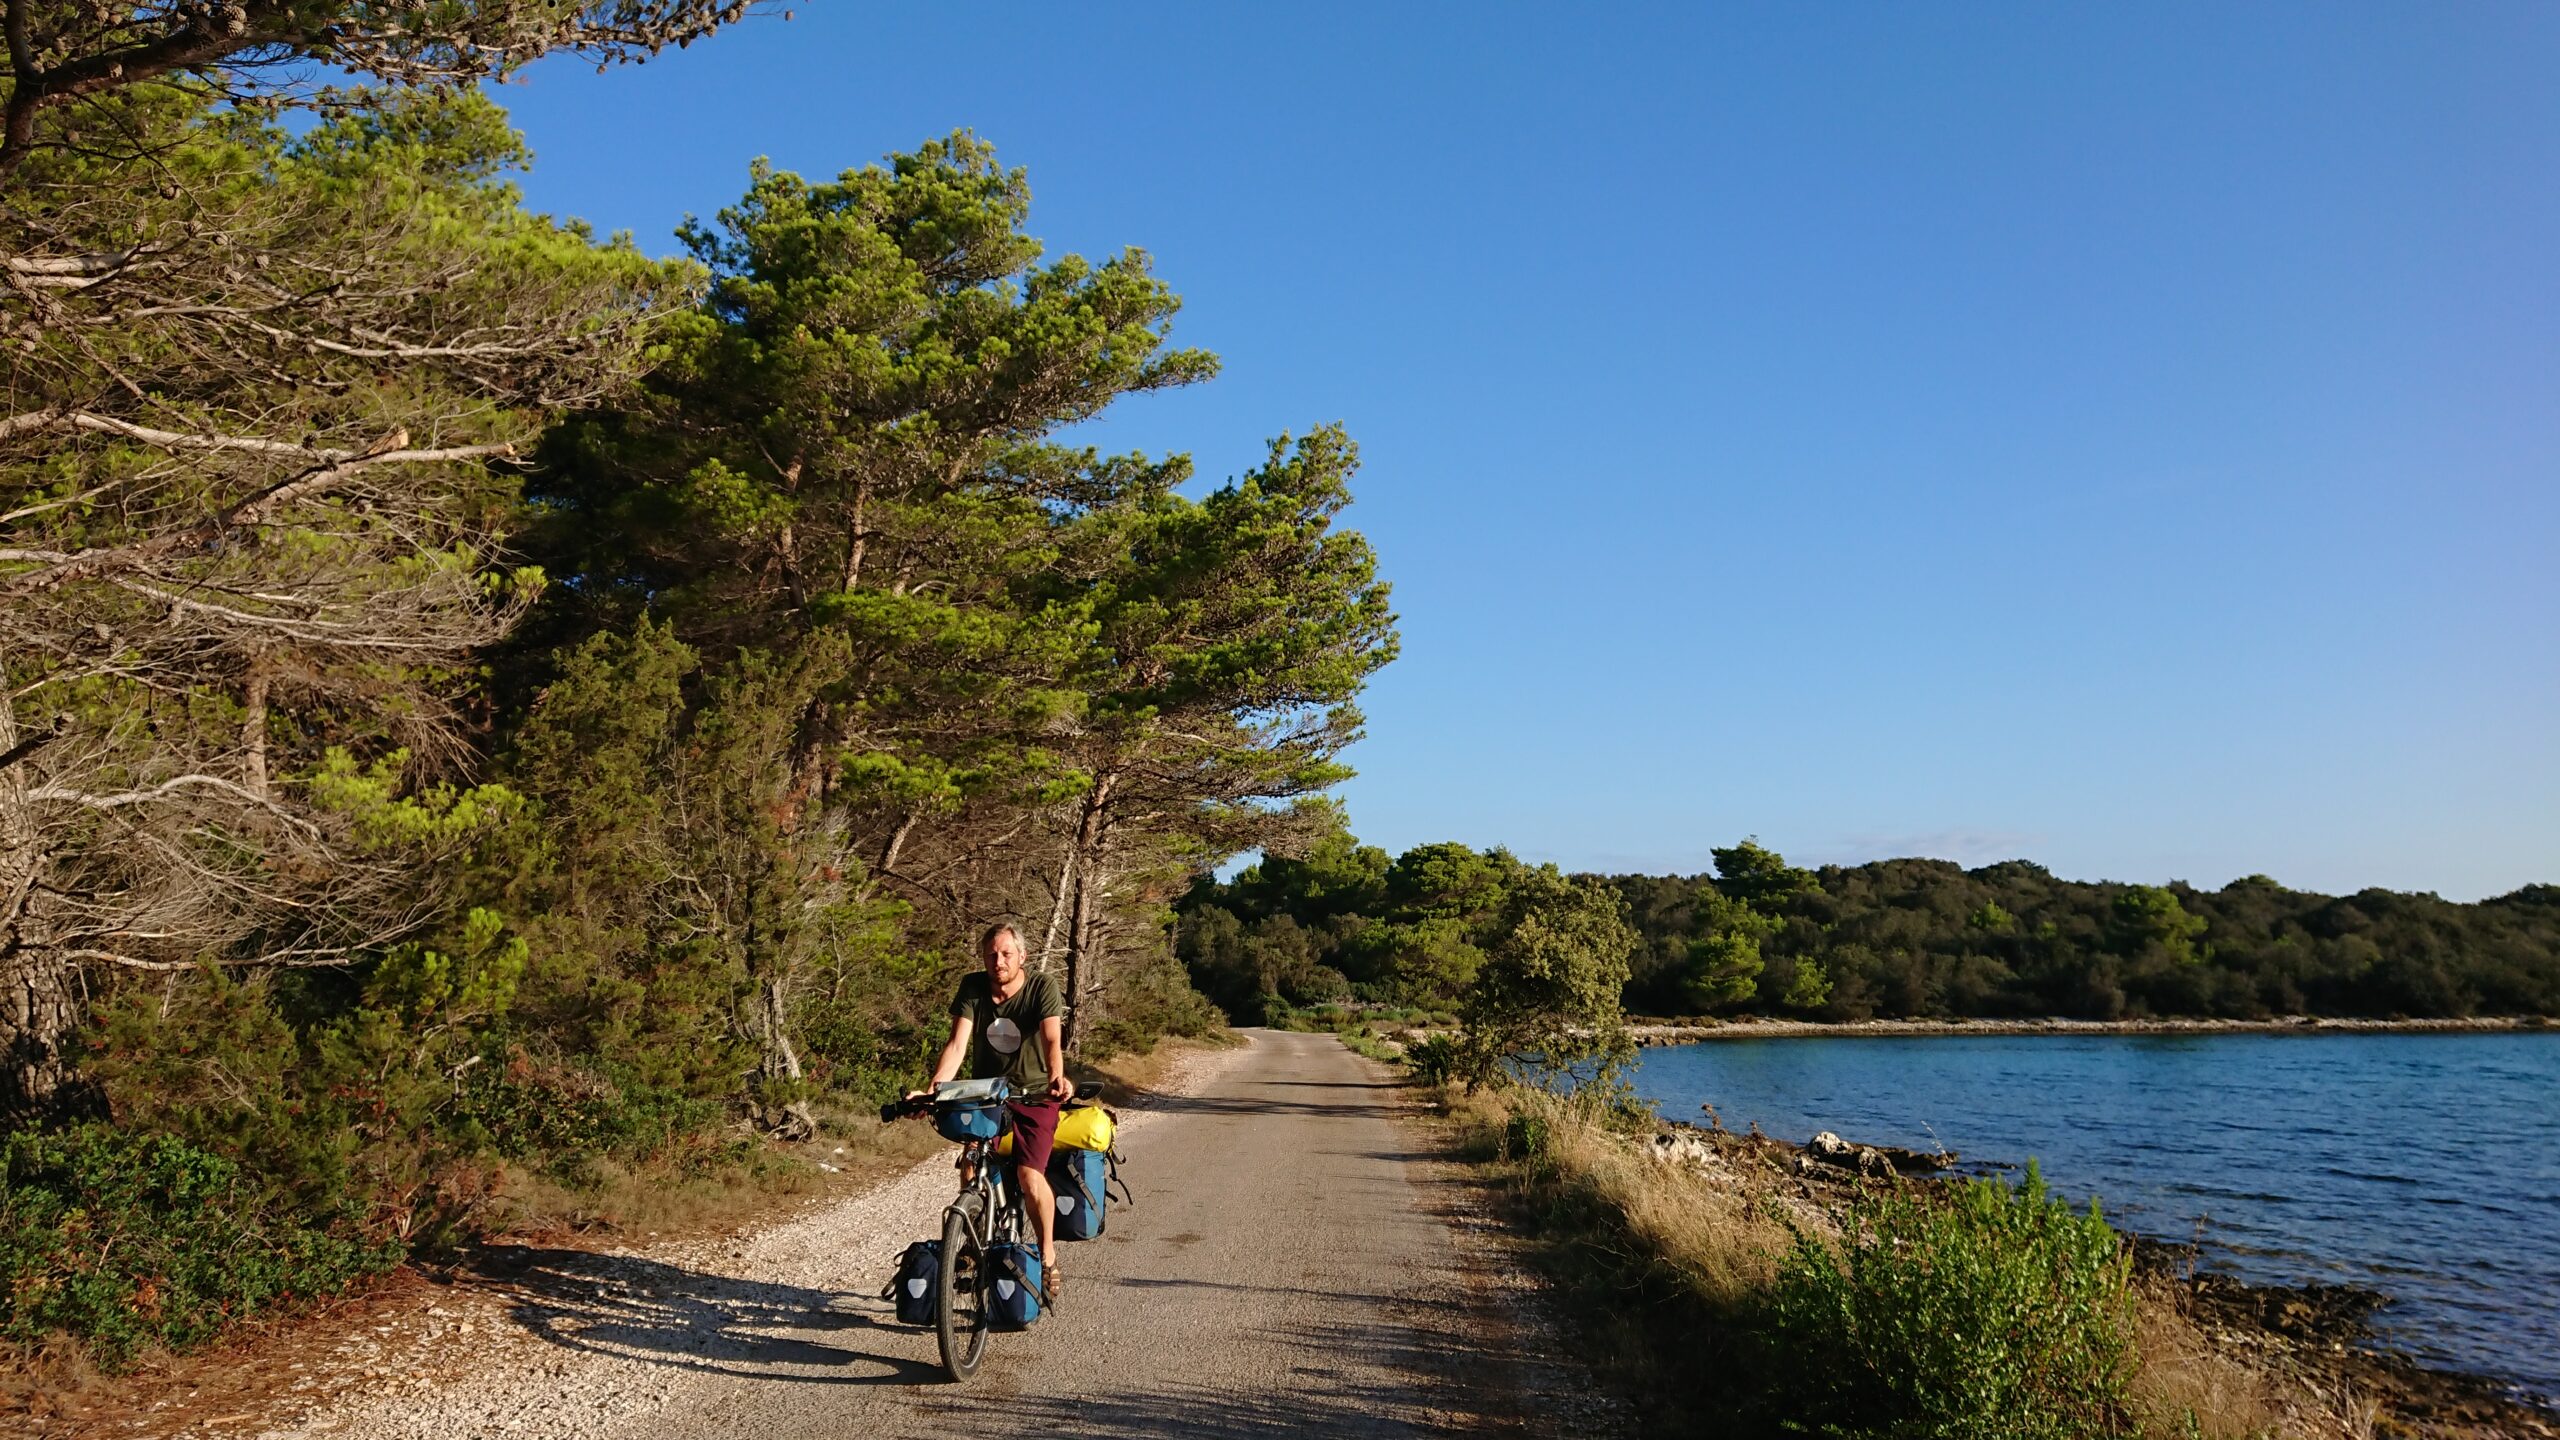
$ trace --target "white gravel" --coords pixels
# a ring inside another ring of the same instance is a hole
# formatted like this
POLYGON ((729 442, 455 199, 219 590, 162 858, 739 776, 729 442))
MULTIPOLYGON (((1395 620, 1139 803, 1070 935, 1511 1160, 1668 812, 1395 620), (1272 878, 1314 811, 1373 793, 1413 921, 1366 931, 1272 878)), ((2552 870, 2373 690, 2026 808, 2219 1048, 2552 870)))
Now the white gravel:
MULTIPOLYGON (((536 1251, 520 1291, 468 1290, 442 1298, 407 1323, 375 1323, 313 1362, 314 1378, 296 1389, 329 1390, 325 1377, 357 1377, 356 1396, 324 1401, 278 1395, 259 1440, 349 1435, 388 1440, 461 1440, 489 1436, 584 1440, 654 1429, 647 1421, 701 1389, 726 1383, 749 1354, 766 1364, 813 1315, 872 1300, 900 1251, 934 1224, 956 1183, 948 1156, 936 1156, 864 1193, 745 1238, 594 1253, 536 1251)), ((1241 1052, 1221 1049, 1186 1056, 1156 1086, 1168 1094, 1192 1094, 1212 1082, 1241 1052)), ((1163 1117, 1143 1109, 1123 1110, 1123 1133, 1139 1134, 1163 1117)), ((245 1426, 188 1432, 238 1437, 245 1426)))

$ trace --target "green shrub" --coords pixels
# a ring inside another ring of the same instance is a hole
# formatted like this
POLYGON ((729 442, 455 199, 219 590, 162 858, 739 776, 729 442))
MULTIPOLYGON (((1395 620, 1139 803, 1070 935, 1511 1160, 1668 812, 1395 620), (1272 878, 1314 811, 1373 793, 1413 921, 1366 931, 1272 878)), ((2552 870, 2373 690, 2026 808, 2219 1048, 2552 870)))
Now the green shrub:
POLYGON ((2093 1205, 2081 1213, 2050 1197, 2032 1164, 2019 1187, 1977 1180, 1933 1196, 1896 1191, 1856 1204, 1838 1244, 1801 1233, 1782 1263, 1759 1318, 1774 1420, 1784 1430, 1830 1437, 1895 1437, 1899 1440, 2073 1440, 2130 1433, 2125 1392, 2130 1366, 2129 1253, 2093 1205))
POLYGON ((128 1134, 96 1124, 60 1134, 15 1134, 0 1142, 0 1338, 25 1345, 60 1331, 82 1336, 102 1365, 118 1369, 148 1345, 180 1346, 211 1334, 228 1321, 291 1299, 336 1292, 357 1278, 389 1269, 403 1253, 397 1240, 361 1235, 347 1214, 290 1216, 252 1186, 234 1163, 168 1135, 128 1134))
POLYGON ((727 1113, 722 1102, 690 1097, 663 1087, 640 1084, 618 1085, 584 1067, 560 1063, 538 1064, 518 1055, 467 1072, 455 1082, 452 1102, 443 1122, 459 1140, 510 1160, 527 1161, 555 1179, 578 1184, 600 1158, 634 1163, 658 1157, 693 1137, 713 1130, 727 1113))
POLYGON ((1543 1158, 1550 1148, 1551 1134, 1549 1122, 1544 1115, 1529 1111, 1512 1114, 1506 1123, 1502 1148, 1504 1157, 1534 1162, 1543 1158))
POLYGON ((1407 1044, 1403 1058, 1418 1082, 1427 1086, 1441 1086, 1453 1077, 1459 1056, 1456 1043, 1452 1037, 1445 1035, 1429 1035, 1407 1044))
POLYGON ((1193 987, 1183 967, 1167 955, 1132 964, 1113 984, 1106 1012, 1093 1021, 1080 1044, 1086 1057, 1098 1059, 1121 1053, 1145 1053, 1162 1037, 1206 1039, 1223 1033, 1227 1025, 1224 1013, 1193 987))

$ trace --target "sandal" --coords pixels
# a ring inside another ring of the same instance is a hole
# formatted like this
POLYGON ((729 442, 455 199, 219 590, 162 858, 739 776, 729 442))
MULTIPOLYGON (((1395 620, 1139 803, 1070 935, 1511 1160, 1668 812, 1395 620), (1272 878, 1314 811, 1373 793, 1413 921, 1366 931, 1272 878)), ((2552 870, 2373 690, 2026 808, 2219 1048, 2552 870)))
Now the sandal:
POLYGON ((1058 1296, 1059 1274, 1054 1265, 1044 1265, 1039 1286, 1039 1296, 1042 1307, 1054 1314, 1058 1312, 1058 1296))

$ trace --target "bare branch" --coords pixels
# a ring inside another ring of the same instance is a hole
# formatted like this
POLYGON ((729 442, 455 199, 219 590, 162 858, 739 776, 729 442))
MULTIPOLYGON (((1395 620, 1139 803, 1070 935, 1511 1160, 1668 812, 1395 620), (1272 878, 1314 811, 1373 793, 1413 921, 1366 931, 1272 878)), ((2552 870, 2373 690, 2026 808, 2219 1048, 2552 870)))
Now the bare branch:
POLYGON ((265 797, 223 777, 205 774, 179 775, 148 788, 108 794, 91 794, 68 788, 48 785, 30 788, 25 795, 29 803, 71 804, 93 810, 110 811, 162 801, 191 790, 218 790, 301 829, 311 829, 310 823, 292 815, 265 797))
POLYGON ((68 717, 57 713, 49 730, 24 737, 4 750, 0 750, 0 771, 4 771, 19 764, 64 735, 68 727, 68 717))
POLYGON ((319 497, 367 467, 392 464, 435 463, 513 456, 516 452, 511 442, 420 450, 401 449, 346 457, 281 480, 220 513, 185 528, 128 544, 85 551, 0 582, 0 597, 24 596, 72 581, 138 569, 156 560, 211 543, 230 530, 260 523, 287 505, 319 497))

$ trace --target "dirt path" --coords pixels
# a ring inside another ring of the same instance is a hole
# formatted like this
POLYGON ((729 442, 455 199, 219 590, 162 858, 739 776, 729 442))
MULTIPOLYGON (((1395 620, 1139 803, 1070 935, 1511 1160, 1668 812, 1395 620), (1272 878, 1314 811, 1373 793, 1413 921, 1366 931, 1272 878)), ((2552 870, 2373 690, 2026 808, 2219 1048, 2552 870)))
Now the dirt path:
POLYGON ((1063 1310, 1027 1334, 996 1335, 986 1365, 966 1387, 945 1381, 930 1332, 898 1326, 875 1292, 899 1248, 932 1230, 955 1182, 946 1162, 931 1162, 877 1190, 710 1255, 654 1256, 527 1252, 510 1287, 454 1314, 430 1362, 387 1369, 371 1399, 265 1429, 274 1440, 321 1435, 447 1440, 469 1437, 914 1437, 991 1434, 1239 1436, 1282 1431, 1325 1436, 1617 1430, 1615 1412, 1555 1350, 1534 1289, 1517 1280, 1464 1172, 1438 1158, 1386 1072, 1323 1036, 1254 1031, 1247 1048, 1207 1058, 1123 1127, 1135 1206, 1114 1211, 1103 1239, 1063 1248, 1063 1310))

